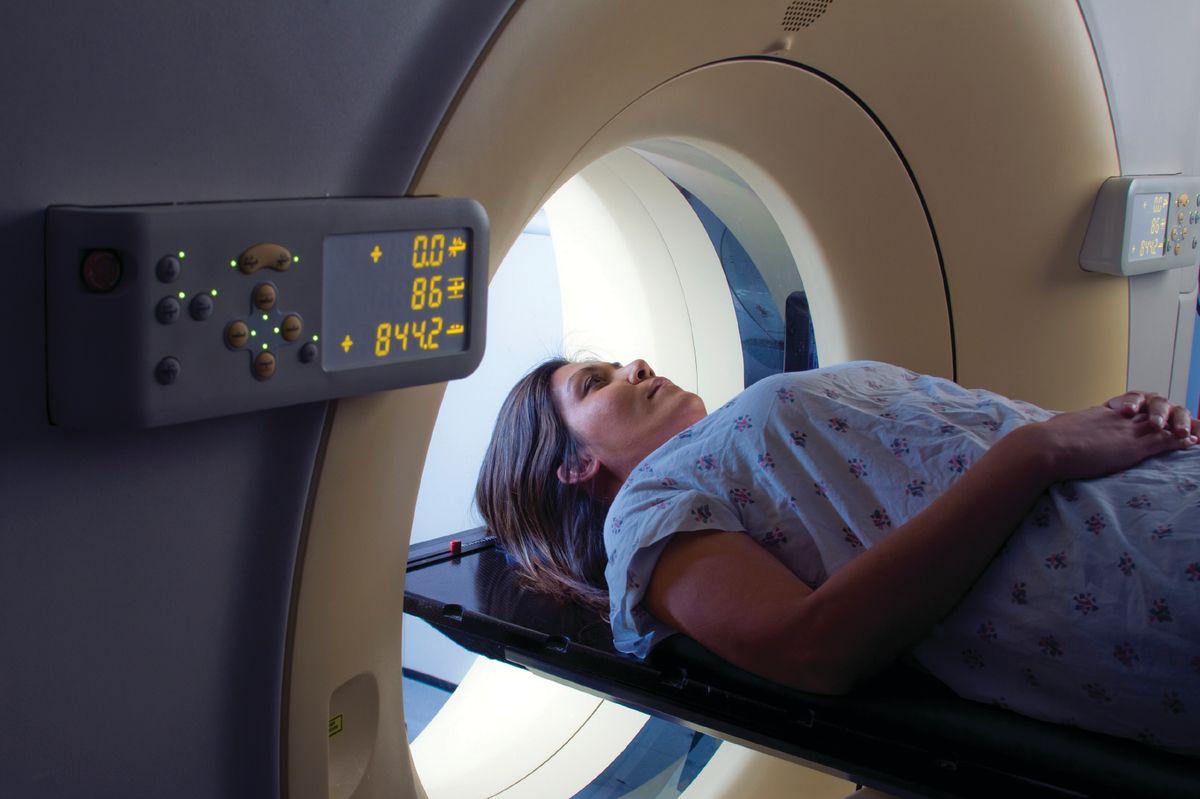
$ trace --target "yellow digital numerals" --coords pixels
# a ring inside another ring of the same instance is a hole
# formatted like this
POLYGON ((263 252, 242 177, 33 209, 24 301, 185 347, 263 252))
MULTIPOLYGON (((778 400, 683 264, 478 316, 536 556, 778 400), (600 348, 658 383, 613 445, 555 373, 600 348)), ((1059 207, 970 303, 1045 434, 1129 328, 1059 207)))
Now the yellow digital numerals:
POLYGON ((443 293, 438 284, 443 280, 443 275, 436 275, 431 278, 419 277, 415 278, 413 282, 410 306, 413 310, 421 310, 425 308, 437 308, 441 306, 443 299, 443 293))
POLYGON ((1156 240, 1141 240, 1139 244, 1139 257, 1144 257, 1163 254, 1163 242, 1160 238, 1156 240))
POLYGON ((434 268, 440 267, 444 261, 446 250, 446 237, 442 234, 433 234, 432 236, 418 235, 413 240, 412 265, 413 269, 434 268))
POLYGON ((377 358, 387 357, 391 352, 392 340, 399 341, 401 351, 408 352, 410 337, 421 350, 434 350, 440 347, 438 336, 442 334, 444 327, 444 319, 438 315, 426 320, 397 323, 382 322, 377 327, 374 352, 377 358))

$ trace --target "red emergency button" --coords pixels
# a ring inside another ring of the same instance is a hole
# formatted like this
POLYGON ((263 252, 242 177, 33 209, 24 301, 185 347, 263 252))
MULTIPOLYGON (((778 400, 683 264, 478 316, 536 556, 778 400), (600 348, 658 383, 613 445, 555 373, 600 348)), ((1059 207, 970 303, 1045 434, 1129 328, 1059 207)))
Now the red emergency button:
POLYGON ((108 250, 92 250, 86 254, 81 266, 81 274, 83 282, 91 291, 99 293, 107 292, 115 288, 120 280, 122 271, 121 262, 117 255, 113 252, 108 250))

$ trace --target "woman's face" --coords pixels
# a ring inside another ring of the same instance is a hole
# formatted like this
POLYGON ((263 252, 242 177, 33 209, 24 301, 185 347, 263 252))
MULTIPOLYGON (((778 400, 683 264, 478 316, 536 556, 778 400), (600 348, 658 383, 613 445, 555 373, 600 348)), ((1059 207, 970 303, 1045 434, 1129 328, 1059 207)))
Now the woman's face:
MULTIPOLYGON (((681 389, 665 378, 657 376, 645 361, 638 359, 626 365, 596 362, 572 363, 559 367, 551 377, 551 390, 565 422, 583 446, 587 457, 615 477, 618 487, 638 463, 672 436, 703 418, 706 412, 700 396, 681 389)), ((590 479, 597 475, 582 473, 576 479, 590 479)), ((566 482, 575 482, 570 476, 560 475, 566 482)))

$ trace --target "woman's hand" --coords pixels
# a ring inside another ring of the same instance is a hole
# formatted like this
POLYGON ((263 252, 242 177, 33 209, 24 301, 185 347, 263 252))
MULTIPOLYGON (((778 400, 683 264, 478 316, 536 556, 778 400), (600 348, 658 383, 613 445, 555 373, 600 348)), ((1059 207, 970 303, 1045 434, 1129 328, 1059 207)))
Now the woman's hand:
POLYGON ((1132 391, 1109 400, 1105 406, 1117 411, 1127 418, 1133 418, 1145 413, 1151 423, 1161 429, 1170 430, 1177 438, 1200 437, 1200 420, 1192 420, 1187 407, 1182 405, 1172 405, 1168 399, 1160 394, 1132 391))
POLYGON ((1146 459, 1163 453, 1187 448, 1196 443, 1200 424, 1192 421, 1186 409, 1172 405, 1159 395, 1132 392, 1111 400, 1104 406, 1059 415, 1043 423, 1029 426, 1027 445, 1042 447, 1050 480, 1056 482, 1100 477, 1127 469, 1146 459))

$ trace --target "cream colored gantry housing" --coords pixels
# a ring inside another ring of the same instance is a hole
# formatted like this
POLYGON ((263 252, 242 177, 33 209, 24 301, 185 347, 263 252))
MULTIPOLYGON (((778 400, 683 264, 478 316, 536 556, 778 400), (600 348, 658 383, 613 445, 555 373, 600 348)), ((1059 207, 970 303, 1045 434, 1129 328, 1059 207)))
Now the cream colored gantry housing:
MULTIPOLYGON (((1096 190, 1107 177, 1130 171, 1133 148, 1118 159, 1119 122, 1114 126, 1113 86, 1123 61, 1096 46, 1117 37, 1125 10, 1067 0, 980 3, 847 0, 802 4, 816 9, 803 24, 783 24, 779 1, 519 2, 461 92, 424 162, 413 194, 475 197, 490 213, 492 274, 529 219, 571 178, 602 159, 627 158, 630 146, 682 145, 703 152, 734 172, 772 214, 810 299, 823 362, 877 358, 1059 408, 1087 405, 1124 390, 1132 373, 1130 344, 1167 350, 1166 367, 1148 375, 1159 391, 1179 385, 1178 331, 1138 325, 1129 280, 1083 272, 1077 261, 1096 190)), ((291 797, 424 796, 407 747, 400 681, 405 535, 444 386, 431 386, 340 401, 331 422, 307 532, 290 655, 284 754, 287 790, 291 797), (326 722, 341 712, 357 721, 331 740, 326 722)), ((496 773, 490 786, 466 764, 429 767, 430 796, 569 795, 585 783, 588 765, 536 767, 568 743, 601 700, 530 699, 529 713, 563 714, 561 723, 544 718, 538 725, 560 738, 545 744, 524 730, 508 737, 510 773, 496 773), (461 791, 445 782, 457 772, 461 791)), ((706 782, 709 795, 773 796, 770 780, 795 787, 801 767, 746 753, 713 760, 729 772, 706 782)), ((687 341, 682 367, 700 383, 731 365, 699 325, 663 332, 687 341)), ((1181 286, 1196 279, 1191 269, 1185 279, 1158 277, 1135 289, 1166 304, 1147 316, 1174 320, 1181 286)), ((1142 170, 1187 171, 1194 152, 1188 149, 1142 170)), ((705 301, 680 289, 683 306, 705 301)))

